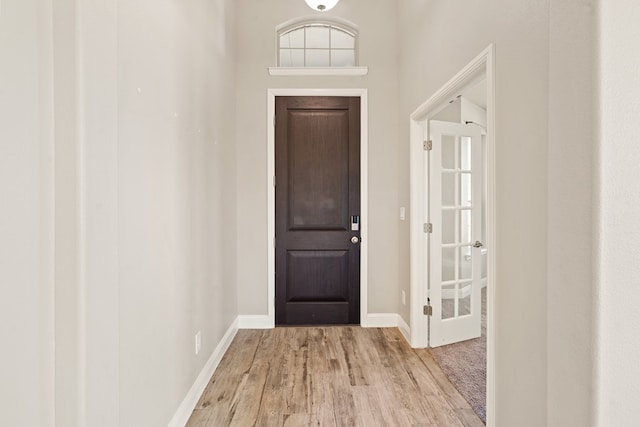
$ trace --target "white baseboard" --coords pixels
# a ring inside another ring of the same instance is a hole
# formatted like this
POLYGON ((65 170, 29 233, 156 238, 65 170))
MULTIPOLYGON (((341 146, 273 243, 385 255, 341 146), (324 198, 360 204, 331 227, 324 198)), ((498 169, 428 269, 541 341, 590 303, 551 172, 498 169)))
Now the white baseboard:
POLYGON ((269 315, 238 315, 238 329, 271 329, 276 326, 269 320, 269 315))
POLYGON ((379 328, 386 327, 398 327, 398 314, 394 313, 369 313, 367 317, 367 323, 366 327, 375 327, 379 328))
POLYGON ((184 427, 189 419, 208 383, 230 345, 238 330, 238 319, 237 317, 228 329, 198 376, 171 420, 167 427, 184 427))
POLYGON ((411 342, 410 339, 411 334, 409 325, 408 325, 402 317, 398 313, 398 327, 400 331, 404 337, 409 346, 411 342))
POLYGON ((367 317, 367 323, 366 327, 398 327, 407 342, 410 343, 410 327, 399 314, 395 313, 370 313, 367 317))

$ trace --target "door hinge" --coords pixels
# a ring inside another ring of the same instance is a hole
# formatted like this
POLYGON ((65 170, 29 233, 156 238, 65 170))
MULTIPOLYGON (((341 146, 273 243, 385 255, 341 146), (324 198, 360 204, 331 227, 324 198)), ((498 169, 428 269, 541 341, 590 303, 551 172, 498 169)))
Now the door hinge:
POLYGON ((274 115, 273 118, 273 125, 275 128, 276 124, 276 115, 274 115))
POLYGON ((274 174, 273 179, 273 187, 276 187, 276 177, 274 174))
POLYGON ((432 316, 433 314, 432 306, 428 305, 424 305, 423 308, 423 314, 426 316, 432 316))
POLYGON ((433 145, 431 140, 425 140, 423 143, 423 149, 426 151, 431 151, 433 145))
POLYGON ((425 223, 423 226, 424 233, 432 233, 433 231, 433 227, 431 223, 425 223))

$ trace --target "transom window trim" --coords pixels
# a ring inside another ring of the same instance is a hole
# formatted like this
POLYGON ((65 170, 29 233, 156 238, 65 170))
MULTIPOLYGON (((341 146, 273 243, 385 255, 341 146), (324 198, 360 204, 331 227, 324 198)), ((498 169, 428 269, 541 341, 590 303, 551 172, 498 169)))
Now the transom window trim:
POLYGON ((342 23, 326 21, 309 20, 282 27, 277 30, 277 63, 279 68, 357 68, 358 62, 358 30, 342 23))

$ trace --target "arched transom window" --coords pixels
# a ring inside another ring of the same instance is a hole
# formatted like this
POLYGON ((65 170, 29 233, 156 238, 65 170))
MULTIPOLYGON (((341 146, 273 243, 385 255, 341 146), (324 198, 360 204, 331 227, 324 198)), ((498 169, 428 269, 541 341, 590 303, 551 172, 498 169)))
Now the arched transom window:
POLYGON ((352 67, 357 66, 357 31, 334 23, 318 22, 310 22, 283 29, 278 32, 278 67, 352 67))

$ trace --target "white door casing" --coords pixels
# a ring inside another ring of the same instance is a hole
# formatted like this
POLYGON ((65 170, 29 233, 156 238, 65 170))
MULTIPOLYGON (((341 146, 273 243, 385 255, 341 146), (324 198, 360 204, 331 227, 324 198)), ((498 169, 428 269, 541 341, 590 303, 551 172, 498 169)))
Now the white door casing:
POLYGON ((481 132, 477 126, 431 120, 428 126, 432 147, 429 153, 429 178, 428 203, 429 221, 432 230, 429 234, 429 298, 432 309, 429 343, 431 348, 479 337, 481 333, 481 227, 482 169, 481 132))
POLYGON ((275 189, 273 185, 275 173, 275 128, 274 124, 275 108, 275 97, 280 96, 350 96, 361 97, 361 144, 360 148, 361 168, 361 222, 360 226, 361 246, 360 281, 360 320, 362 328, 369 326, 368 309, 368 212, 368 89, 354 88, 335 89, 331 88, 272 88, 267 90, 267 174, 266 178, 267 194, 267 247, 268 275, 267 279, 268 299, 268 316, 258 316, 257 321, 245 324, 246 328, 275 328, 275 249, 274 245, 275 233, 275 189))

